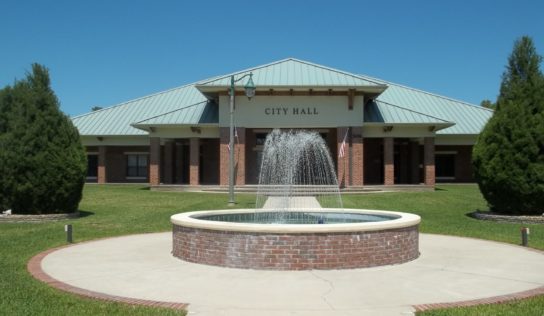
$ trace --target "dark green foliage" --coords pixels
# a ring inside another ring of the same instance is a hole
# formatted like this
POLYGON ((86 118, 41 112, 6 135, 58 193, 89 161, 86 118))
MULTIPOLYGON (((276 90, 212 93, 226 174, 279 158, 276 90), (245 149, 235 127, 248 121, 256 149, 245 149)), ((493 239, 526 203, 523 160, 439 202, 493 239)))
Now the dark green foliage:
POLYGON ((475 169, 475 176, 482 193, 493 211, 508 214, 532 214, 539 215, 544 212, 544 78, 539 69, 539 65, 542 59, 536 52, 532 40, 528 37, 523 37, 515 43, 513 54, 509 57, 507 69, 504 74, 495 113, 480 135, 473 151, 473 162, 475 169))
POLYGON ((85 178, 86 162, 84 151, 79 139, 79 134, 69 118, 60 111, 58 101, 50 86, 48 70, 44 67, 33 63, 31 73, 23 80, 16 81, 12 87, 7 87, 0 91, 0 142, 0 209, 12 209, 13 213, 25 214, 65 213, 76 211, 82 196, 82 190, 85 178))
POLYGON ((480 106, 491 109, 494 109, 495 108, 495 104, 489 100, 487 99, 481 101, 480 106))

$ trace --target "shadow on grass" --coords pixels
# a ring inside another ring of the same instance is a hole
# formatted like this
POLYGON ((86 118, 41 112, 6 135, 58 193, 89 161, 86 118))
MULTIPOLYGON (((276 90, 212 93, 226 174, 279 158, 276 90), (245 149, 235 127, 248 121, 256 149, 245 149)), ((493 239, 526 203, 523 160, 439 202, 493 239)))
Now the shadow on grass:
POLYGON ((81 210, 79 210, 79 218, 83 218, 94 215, 96 214, 93 212, 81 210))
POLYGON ((146 186, 148 187, 142 187, 137 190, 143 190, 150 191, 150 187, 146 186))

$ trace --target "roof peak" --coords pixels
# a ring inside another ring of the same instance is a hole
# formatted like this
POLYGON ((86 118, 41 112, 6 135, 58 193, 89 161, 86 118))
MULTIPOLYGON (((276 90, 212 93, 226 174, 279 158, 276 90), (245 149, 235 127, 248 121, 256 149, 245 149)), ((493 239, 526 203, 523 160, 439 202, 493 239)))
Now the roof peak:
POLYGON ((230 76, 242 74, 284 63, 289 62, 295 62, 306 65, 341 74, 346 76, 350 76, 357 79, 368 81, 377 85, 382 85, 382 83, 378 82, 374 79, 370 79, 363 76, 345 71, 330 67, 308 61, 292 57, 288 57, 283 59, 245 69, 214 77, 196 82, 195 85, 204 85, 230 77, 230 76))

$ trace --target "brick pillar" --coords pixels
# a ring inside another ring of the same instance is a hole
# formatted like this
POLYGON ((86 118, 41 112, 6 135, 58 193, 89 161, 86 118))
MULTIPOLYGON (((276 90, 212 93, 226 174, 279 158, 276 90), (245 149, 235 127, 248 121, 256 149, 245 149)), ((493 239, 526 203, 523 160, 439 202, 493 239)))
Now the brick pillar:
POLYGON ((229 165, 229 152, 228 148, 229 140, 229 127, 220 127, 220 140, 219 145, 220 163, 219 161, 220 167, 219 182, 221 186, 228 186, 229 182, 229 169, 228 171, 229 165))
MULTIPOLYGON (((234 173, 235 185, 245 185, 246 181, 246 172, 245 168, 246 152, 246 128, 241 127, 237 127, 236 130, 238 137, 235 137, 234 142, 234 159, 235 163, 234 168, 234 173)), ((230 159, 228 147, 230 138, 230 131, 229 127, 220 127, 220 173, 219 182, 221 186, 228 186, 229 182, 229 159, 230 159)))
POLYGON ((350 149, 349 142, 349 133, 346 138, 346 132, 348 131, 348 127, 338 127, 337 130, 337 174, 339 186, 343 188, 350 184, 349 173, 349 158, 350 152, 349 154, 350 149), (344 141, 344 137, 345 139, 344 153, 343 157, 340 157, 341 148, 344 141))
POLYGON ((189 184, 195 186, 200 184, 200 175, 199 171, 200 165, 200 138, 191 138, 190 141, 190 176, 189 174, 190 180, 189 184))
POLYGON ((106 151, 106 146, 99 146, 98 149, 98 162, 97 179, 97 183, 102 184, 106 183, 107 180, 106 175, 106 155, 107 149, 106 151))
POLYGON ((235 185, 245 185, 246 181, 246 173, 245 169, 246 163, 245 164, 246 156, 246 145, 245 147, 246 139, 246 129, 242 127, 236 127, 237 136, 234 141, 235 145, 235 185))
POLYGON ((419 167, 420 163, 420 157, 419 150, 420 152, 419 143, 416 141, 410 141, 410 174, 410 182, 413 184, 419 184, 420 182, 420 171, 419 167))
POLYGON ((353 127, 352 130, 352 186, 364 186, 364 145, 362 135, 362 127, 353 127))
POLYGON ((394 137, 386 137, 383 139, 384 155, 384 185, 394 185, 394 137))
POLYGON ((164 183, 171 184, 175 181, 173 181, 174 159, 174 150, 175 145, 174 141, 169 140, 165 142, 164 149, 164 165, 163 163, 164 171, 164 183))
POLYGON ((425 185, 431 186, 435 186, 435 152, 434 137, 425 137, 424 140, 424 177, 425 185))
POLYGON ((161 146, 159 137, 150 137, 150 155, 149 178, 149 185, 154 186, 159 185, 161 180, 160 177, 160 156, 161 146))

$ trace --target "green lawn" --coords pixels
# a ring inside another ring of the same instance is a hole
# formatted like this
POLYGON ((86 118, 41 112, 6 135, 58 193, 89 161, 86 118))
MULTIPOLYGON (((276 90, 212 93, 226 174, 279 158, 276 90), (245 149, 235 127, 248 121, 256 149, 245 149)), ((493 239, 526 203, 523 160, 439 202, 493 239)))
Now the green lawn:
MULTIPOLYGON (((87 185, 84 192, 84 198, 80 205, 83 217, 75 220, 45 223, 0 224, 0 241, 1 245, 0 266, 0 314, 11 315, 49 314, 54 315, 129 315, 179 315, 183 312, 164 309, 137 307, 121 304, 86 299, 54 289, 32 278, 26 270, 26 264, 31 257, 44 250, 65 244, 64 224, 73 224, 75 242, 111 236, 150 232, 167 231, 171 229, 169 219, 170 215, 183 211, 224 208, 228 197, 224 194, 152 192, 141 186, 119 185, 87 185)), ((520 224, 503 224, 481 221, 465 216, 476 209, 485 210, 486 205, 475 185, 440 185, 435 192, 389 193, 344 196, 344 207, 351 208, 385 209, 412 212, 422 216, 421 232, 466 236, 507 242, 518 244, 520 240, 520 224)), ((421 315, 494 315, 532 315, 544 309, 544 297, 509 304, 426 312, 421 315)), ((531 225, 530 246, 544 250, 544 230, 542 226, 531 225)), ((254 207, 255 196, 247 195, 237 195, 238 208, 254 207)))

